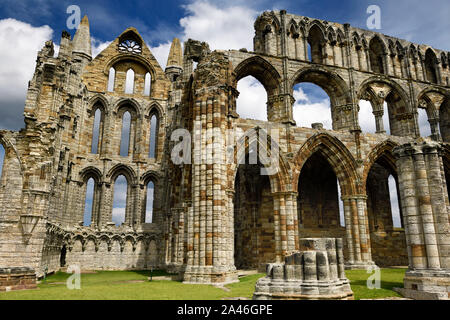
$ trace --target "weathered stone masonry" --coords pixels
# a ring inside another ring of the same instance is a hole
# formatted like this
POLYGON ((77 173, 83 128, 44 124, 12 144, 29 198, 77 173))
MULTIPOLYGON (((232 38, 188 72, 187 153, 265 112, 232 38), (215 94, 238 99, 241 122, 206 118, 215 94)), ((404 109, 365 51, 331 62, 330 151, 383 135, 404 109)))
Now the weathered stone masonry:
POLYGON ((211 51, 207 43, 191 40, 184 43, 183 53, 179 39, 174 39, 164 72, 137 31, 130 27, 96 57, 92 59, 88 19, 84 18, 73 40, 67 32, 63 32, 58 57, 54 57, 53 45, 50 40, 38 54, 35 74, 30 82, 25 107, 25 128, 18 132, 0 130, 0 141, 6 150, 0 188, 0 267, 26 266, 35 269, 40 276, 44 269, 57 270, 61 264, 79 264, 86 269, 140 269, 158 267, 181 273, 184 281, 194 283, 221 283, 237 281, 236 268, 264 268, 267 263, 282 263, 291 252, 300 250, 300 238, 344 238, 345 268, 364 268, 371 265, 409 265, 404 287, 415 292, 427 292, 442 297, 448 290, 445 280, 449 273, 449 211, 448 180, 450 171, 449 53, 350 26, 275 11, 262 13, 255 22, 254 50, 211 51), (320 123, 308 128, 297 127, 293 118, 293 86, 303 82, 311 82, 323 88, 330 96, 333 130, 324 130, 320 123), (247 76, 256 77, 266 89, 268 122, 243 119, 236 113, 237 82, 247 76), (123 175, 127 182, 127 204, 124 224, 116 227, 111 221, 115 180, 123 175), (170 154, 177 142, 169 138, 179 128, 190 130, 191 164, 171 162, 170 154), (359 102, 362 98, 371 102, 377 134, 362 133, 358 123, 359 102), (387 180, 390 175, 396 179, 403 228, 393 228, 387 180), (95 183, 91 225, 82 226, 87 183, 91 178, 95 183), (225 145, 228 130, 255 131, 257 137, 267 137, 269 146, 252 136, 237 138, 239 145, 225 145), (419 137, 418 108, 426 109, 432 133, 431 137, 419 137), (127 155, 120 155, 124 114, 131 115, 127 155), (145 221, 147 187, 151 181, 154 185, 153 221, 145 221), (261 153, 278 158, 274 174, 262 176, 257 172, 270 166, 261 153), (343 195, 345 225, 341 225, 339 217, 337 182, 343 195), (124 93, 128 71, 134 70, 133 93, 124 93), (383 126, 383 103, 388 105, 390 136, 383 126), (256 152, 260 155, 256 163, 240 162, 256 152), (97 151, 93 153, 94 131, 98 130, 97 151), (96 130, 95 113, 102 115, 96 130), (145 93, 149 78, 151 82, 150 94, 145 93), (150 157, 151 145, 155 145, 155 155, 150 157), (157 120, 155 129, 151 123, 153 115, 157 120), (235 161, 227 162, 229 154, 235 161))

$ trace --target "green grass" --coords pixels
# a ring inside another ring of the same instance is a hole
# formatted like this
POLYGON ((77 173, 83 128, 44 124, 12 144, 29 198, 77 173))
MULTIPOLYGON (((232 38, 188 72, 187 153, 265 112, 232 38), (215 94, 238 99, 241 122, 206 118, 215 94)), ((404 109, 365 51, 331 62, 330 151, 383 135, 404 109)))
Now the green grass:
POLYGON ((351 287, 354 293, 355 300, 366 299, 373 299, 391 297, 401 297, 400 295, 392 290, 395 287, 403 287, 403 280, 406 270, 407 269, 381 269, 381 283, 380 281, 381 289, 374 289, 370 290, 367 286, 367 279, 372 275, 363 270, 347 270, 346 273, 347 277, 350 281, 351 287))
MULTIPOLYGON (((66 280, 71 275, 60 272, 50 276, 44 281, 38 285, 38 290, 0 292, 0 300, 131 300, 219 300, 224 298, 239 297, 251 298, 254 290, 256 281, 265 274, 256 274, 241 278, 239 283, 230 284, 226 286, 230 291, 228 292, 222 289, 208 285, 194 285, 184 284, 178 281, 167 281, 159 280, 147 281, 150 271, 99 271, 94 274, 81 274, 81 290, 69 290, 66 286, 66 280), (143 282, 130 282, 132 281, 145 281, 143 282)), ((363 270, 347 271, 347 275, 351 282, 352 289, 355 295, 355 299, 369 299, 400 296, 392 290, 392 287, 402 287, 405 269, 382 269, 382 279, 381 283, 382 289, 374 290, 369 290, 366 286, 367 279, 370 275, 363 270)), ((169 275, 163 271, 153 271, 153 277, 169 275)))

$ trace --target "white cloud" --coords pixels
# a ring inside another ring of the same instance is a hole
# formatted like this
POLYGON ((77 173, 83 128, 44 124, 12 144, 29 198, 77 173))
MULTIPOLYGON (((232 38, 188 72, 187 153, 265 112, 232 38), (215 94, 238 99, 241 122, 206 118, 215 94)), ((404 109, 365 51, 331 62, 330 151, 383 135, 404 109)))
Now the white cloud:
POLYGON ((321 101, 312 102, 309 97, 305 93, 301 87, 297 87, 294 91, 294 97, 296 101, 293 107, 293 115, 294 119, 299 127, 306 127, 311 128, 312 123, 322 123, 325 129, 332 129, 332 122, 331 113, 330 102, 329 98, 319 100, 321 101))
POLYGON ((208 42, 211 49, 235 49, 246 48, 252 51, 254 30, 253 25, 257 12, 247 7, 239 6, 229 6, 225 8, 220 8, 206 1, 199 0, 185 6, 188 15, 180 20, 180 24, 184 29, 183 41, 189 38, 208 42))
POLYGON ((120 225, 121 224, 125 221, 125 207, 122 207, 118 208, 113 208, 112 213, 112 219, 111 219, 116 225, 120 225))
POLYGON ((236 112, 241 116, 239 117, 244 118, 267 121, 267 94, 264 88, 260 82, 253 77, 249 76, 240 80, 237 85, 237 89, 240 93, 236 103, 236 112))
POLYGON ((398 196, 396 183, 395 179, 392 175, 388 177, 389 192, 390 194, 391 210, 393 222, 394 227, 400 228, 402 225, 399 206, 398 196))
POLYGON ((92 53, 92 57, 94 58, 111 44, 111 41, 102 42, 94 37, 91 37, 91 43, 92 53))
POLYGON ((168 41, 168 42, 157 45, 159 46, 154 47, 150 47, 150 51, 151 51, 155 58, 159 63, 163 70, 165 69, 170 49, 171 45, 171 41, 168 41))
POLYGON ((373 114, 371 102, 365 100, 361 100, 359 104, 360 108, 359 115, 358 113, 359 120, 359 124, 363 133, 376 133, 376 127, 375 118, 373 114))
POLYGON ((428 137, 432 134, 431 131, 430 122, 429 124, 427 113, 425 109, 420 108, 418 109, 419 115, 418 120, 419 124, 420 134, 422 137, 428 137))
MULTIPOLYGON (((0 128, 4 128, 16 130, 23 126, 23 121, 22 116, 27 89, 27 83, 31 80, 34 71, 37 52, 42 49, 46 41, 52 38, 53 30, 48 26, 35 27, 29 24, 13 19, 9 18, 0 20, 0 47, 0 108, 2 116, 0 122, 0 128)), ((59 50, 56 45, 55 50, 59 50)))
MULTIPOLYGON (((192 39, 207 42, 211 50, 222 49, 222 50, 246 48, 250 51, 253 50, 254 21, 257 15, 257 12, 247 7, 241 6, 236 6, 220 7, 203 0, 199 0, 184 6, 188 16, 181 18, 179 22, 183 30, 178 36, 182 42, 192 39)), ((171 41, 150 48, 155 57, 164 70, 170 49, 171 41)))

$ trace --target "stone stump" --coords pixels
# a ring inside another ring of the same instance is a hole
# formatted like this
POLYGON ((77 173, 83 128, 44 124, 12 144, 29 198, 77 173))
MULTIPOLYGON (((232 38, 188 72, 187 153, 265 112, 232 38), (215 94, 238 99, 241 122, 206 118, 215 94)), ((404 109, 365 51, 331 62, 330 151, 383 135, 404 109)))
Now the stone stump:
POLYGON ((349 281, 346 277, 344 267, 343 243, 342 239, 328 238, 321 239, 300 239, 300 250, 285 257, 285 264, 267 264, 267 276, 261 279, 257 282, 255 291, 253 297, 254 300, 353 300, 353 293, 350 287, 349 281))
POLYGON ((16 267, 12 268, 0 268, 0 291, 24 290, 27 289, 36 289, 36 275, 34 270, 30 268, 24 267, 16 267))

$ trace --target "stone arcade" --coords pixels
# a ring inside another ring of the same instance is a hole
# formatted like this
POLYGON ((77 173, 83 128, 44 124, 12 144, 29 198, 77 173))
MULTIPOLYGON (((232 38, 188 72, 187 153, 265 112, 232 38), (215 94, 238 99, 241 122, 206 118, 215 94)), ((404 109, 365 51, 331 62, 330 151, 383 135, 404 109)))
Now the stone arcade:
POLYGON ((301 238, 342 238, 345 268, 363 268, 375 264, 379 266, 408 265, 404 294, 415 297, 448 298, 450 271, 449 199, 450 163, 450 53, 350 26, 275 11, 262 13, 255 22, 254 50, 211 51, 207 43, 191 40, 185 42, 183 51, 179 40, 174 38, 165 70, 161 68, 135 28, 127 29, 96 57, 92 58, 88 17, 83 19, 73 39, 63 31, 57 58, 50 40, 38 54, 35 73, 29 84, 24 113, 26 127, 18 132, 0 130, 0 142, 5 149, 0 188, 0 268, 33 268, 37 275, 54 271, 65 265, 80 264, 82 268, 115 270, 161 268, 178 273, 187 283, 226 283, 237 281, 237 269, 265 269, 266 264, 280 264, 292 253, 300 250, 301 238), (319 123, 310 128, 298 128, 293 118, 293 86, 309 81, 321 87, 330 96, 333 130, 325 130, 319 123), (267 122, 243 119, 236 113, 237 81, 251 75, 262 83, 267 92, 267 122), (193 136, 191 157, 203 160, 177 164, 171 161, 171 151, 177 142, 170 139, 174 130, 188 129, 193 136), (268 134, 270 148, 250 136, 234 147, 227 148, 216 137, 238 129, 268 134), (119 177, 127 182, 126 207, 123 223, 117 227, 113 221, 114 188, 119 177), (375 134, 362 133, 358 122, 359 102, 363 99, 371 102, 377 130, 375 134), (393 227, 387 179, 392 174, 398 186, 402 228, 393 227), (259 175, 260 169, 268 166, 267 161, 243 162, 258 150, 270 155, 275 146, 279 149, 275 172, 271 175, 259 175), (426 110, 432 133, 431 137, 420 137, 417 114, 420 108, 426 110), (89 181, 93 181, 92 209, 86 223, 85 202, 89 181), (384 102, 388 107, 390 135, 386 134, 382 119, 384 102), (339 222, 339 200, 344 204, 344 225, 339 222), (235 162, 228 163, 225 156, 230 150, 235 162), (215 136, 205 136, 208 129, 213 130, 215 136), (269 135, 278 129, 277 139, 269 135))

